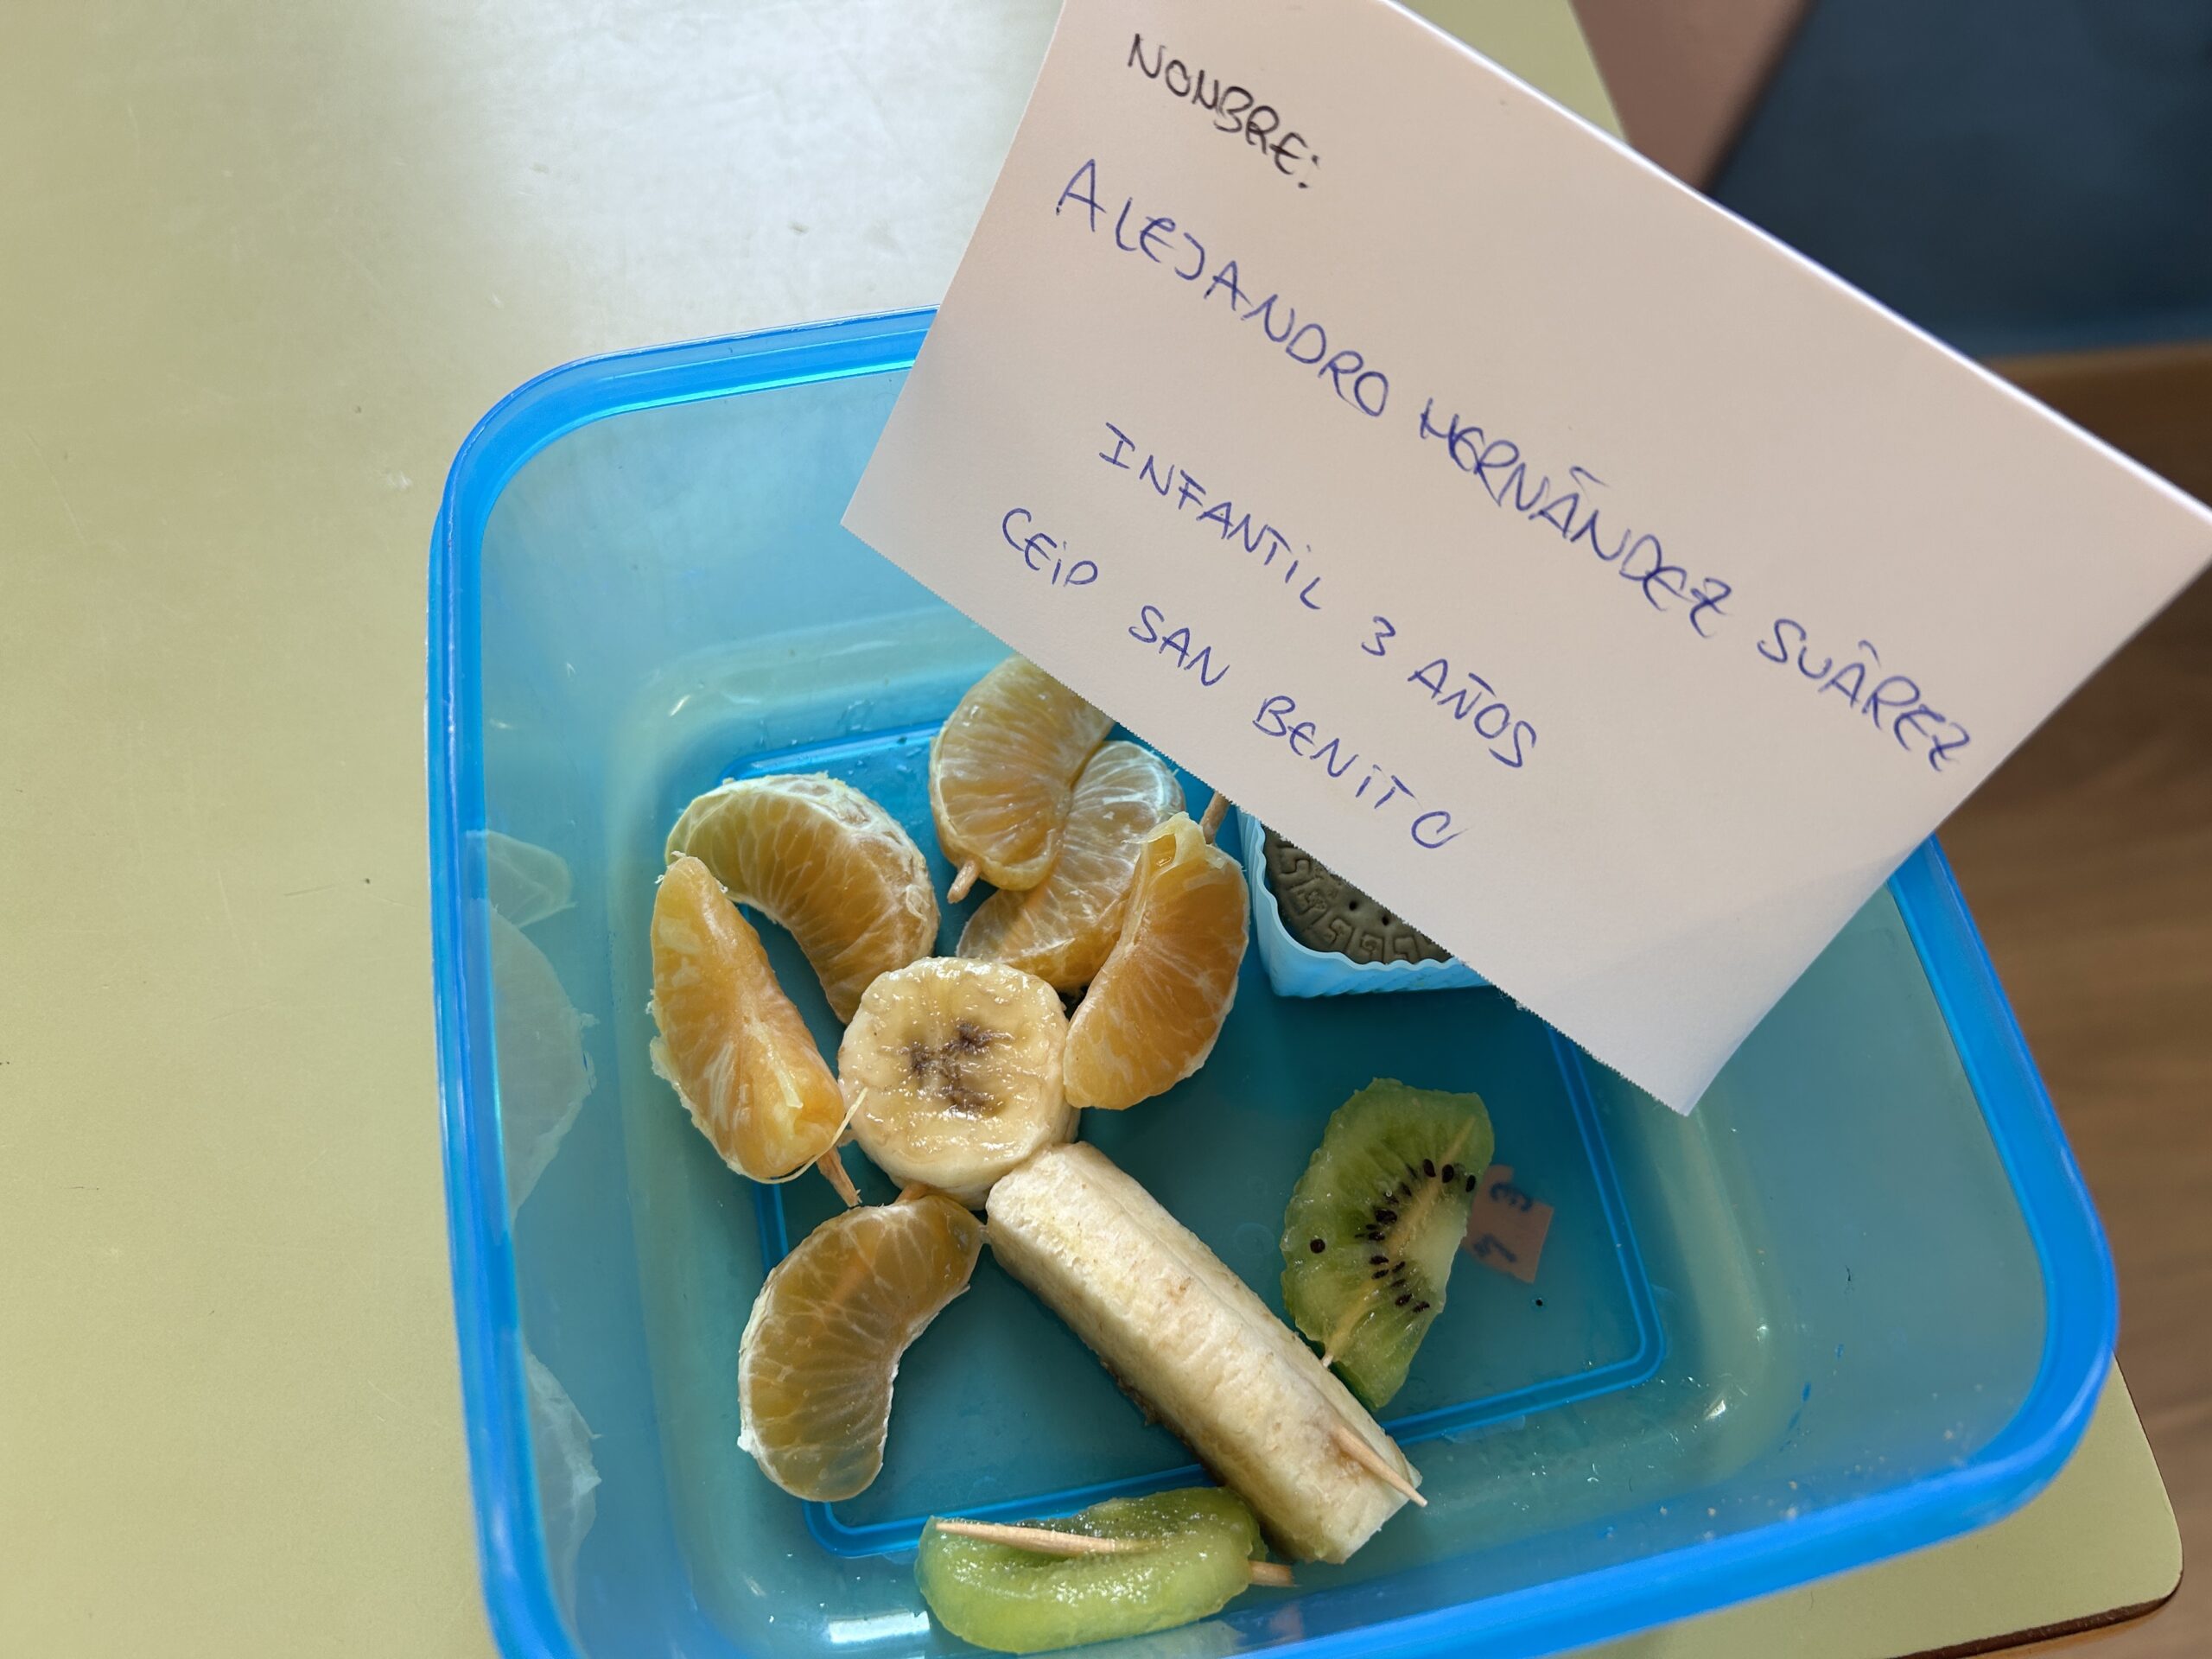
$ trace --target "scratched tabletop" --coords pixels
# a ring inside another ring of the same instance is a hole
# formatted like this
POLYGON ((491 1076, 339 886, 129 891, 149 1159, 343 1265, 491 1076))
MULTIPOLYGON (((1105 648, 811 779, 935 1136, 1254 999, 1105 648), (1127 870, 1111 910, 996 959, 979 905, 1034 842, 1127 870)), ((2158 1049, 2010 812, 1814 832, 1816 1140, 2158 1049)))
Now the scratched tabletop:
MULTIPOLYGON (((0 31, 0 1653, 42 1656, 484 1655, 448 1288, 429 968, 423 788, 424 566, 435 499, 448 461, 475 417, 512 386, 561 359, 650 343, 932 302, 944 289, 1010 135, 1053 19, 1050 0, 805 0, 802 3, 295 5, 283 0, 15 0, 0 31)), ((2082 1452, 2048 1497, 1998 1529, 1926 1556, 1627 1643, 1630 1655, 1772 1654, 1817 1626, 1821 1653, 1878 1658, 2056 1624, 2163 1598, 2178 1573, 2171 1517, 2124 1389, 2114 1383, 2082 1452)), ((1438 0, 1430 13, 1595 118, 1611 114, 1564 0, 1438 0)))

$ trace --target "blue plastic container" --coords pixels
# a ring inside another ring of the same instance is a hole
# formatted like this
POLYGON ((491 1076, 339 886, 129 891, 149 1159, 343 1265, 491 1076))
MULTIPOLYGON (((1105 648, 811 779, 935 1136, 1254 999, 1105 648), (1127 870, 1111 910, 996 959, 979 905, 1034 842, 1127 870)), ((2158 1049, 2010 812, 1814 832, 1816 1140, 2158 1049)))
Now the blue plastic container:
MULTIPOLYGON (((906 1357, 882 1478, 851 1503, 803 1506, 770 1487, 736 1446, 735 1348, 752 1295, 785 1243, 829 1211, 824 1183, 760 1189, 727 1172, 646 1065, 646 920, 665 827, 693 792, 740 772, 826 766, 862 782, 932 846, 921 791, 926 734, 1003 648, 842 531, 836 523, 927 324, 913 314, 707 342, 570 365, 523 387, 486 416, 456 459, 435 532, 430 588, 431 842, 437 1001, 457 1323, 486 1599, 509 1655, 900 1656, 961 1650, 929 1622, 911 1581, 911 1544, 926 1513, 1033 1515, 1188 1476, 1188 1455, 1141 1419, 1074 1338, 991 1263, 906 1357)), ((1253 1592, 1205 1625, 1125 1644, 1130 1659, 1245 1652, 1544 1654, 1858 1566, 1995 1519, 2054 1474, 2082 1432, 2112 1355, 2116 1294, 2099 1224, 1956 889, 1932 842, 1856 918, 1749 1040, 1690 1119, 1666 1112, 1491 991, 1283 1002, 1251 962, 1215 1058, 1173 1096, 1084 1127, 1277 1307, 1282 1204, 1329 1111, 1375 1074, 1484 1093, 1503 1160, 1557 1215, 1533 1287, 1465 1262, 1408 1386, 1385 1415, 1425 1474, 1429 1508, 1402 1514, 1346 1567, 1301 1567, 1296 1592, 1253 1592)), ((779 935, 771 946, 827 1048, 836 1034, 813 982, 779 935)))

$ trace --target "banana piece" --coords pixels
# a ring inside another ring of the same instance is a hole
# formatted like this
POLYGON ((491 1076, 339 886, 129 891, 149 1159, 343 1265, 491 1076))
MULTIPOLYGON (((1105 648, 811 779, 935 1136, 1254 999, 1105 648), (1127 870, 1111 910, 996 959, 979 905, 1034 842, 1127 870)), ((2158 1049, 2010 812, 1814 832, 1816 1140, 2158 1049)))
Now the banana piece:
POLYGON ((1201 1242, 1094 1147, 1075 1142, 1043 1150, 991 1187, 987 1207, 990 1245, 1002 1265, 1070 1324, 1121 1382, 1164 1420, 1220 1478, 1250 1503, 1279 1549, 1302 1559, 1343 1562, 1408 1499, 1420 1478, 1389 1436, 1311 1351, 1201 1242))
POLYGON ((878 976, 864 992, 838 1051, 838 1073, 854 1135, 868 1157, 893 1180, 931 1187, 971 1207, 981 1207, 993 1182, 1040 1148, 1069 1139, 1077 1116, 1064 1096, 1062 1065, 1068 1022, 1058 995, 1043 979, 1006 964, 958 958, 930 958, 878 976))

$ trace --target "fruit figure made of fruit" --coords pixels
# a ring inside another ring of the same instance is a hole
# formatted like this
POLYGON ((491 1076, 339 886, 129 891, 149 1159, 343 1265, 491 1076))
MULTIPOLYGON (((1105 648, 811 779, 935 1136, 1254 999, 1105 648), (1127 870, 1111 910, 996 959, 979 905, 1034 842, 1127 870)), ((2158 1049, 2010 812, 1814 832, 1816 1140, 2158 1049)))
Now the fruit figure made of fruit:
POLYGON ((955 903, 964 898, 978 874, 1001 889, 1025 890, 1042 882, 1058 855, 1077 778, 1111 728, 1111 719, 1022 658, 1003 660, 967 692, 931 744, 928 779, 932 813, 942 849, 957 871, 949 895, 955 903))
POLYGON ((965 1208, 943 1197, 923 1196, 890 1205, 849 1209, 818 1226, 766 1276, 741 1338, 739 1372, 741 1444, 775 1484, 802 1499, 834 1503, 857 1495, 881 1469, 895 1376, 901 1355, 945 1306, 966 1289, 982 1243, 982 1225, 965 1208))
POLYGON ((802 1018, 779 985, 758 936, 699 859, 678 856, 661 879, 652 916, 652 1014, 658 1033, 649 1052, 654 1069, 674 1087, 694 1122, 730 1166, 754 1179, 776 1182, 803 1171, 836 1145, 848 1117, 843 1096, 802 1018))
POLYGON ((1211 1052, 1232 1006, 1249 932, 1248 893, 1242 868, 1233 857, 1211 843, 1187 815, 1177 813, 1149 831, 1139 848, 1135 874, 1116 944, 1090 986, 1071 1024, 1065 1065, 1067 1096, 1077 1107, 1122 1109, 1162 1092, 1198 1070, 1211 1052))
POLYGON ((868 989, 841 1043, 837 1067, 855 1135, 869 1158, 894 1180, 937 1189, 979 1207, 994 1180, 1039 1148, 1070 1138, 1077 1115, 1065 1100, 1061 1059, 1069 1027, 1058 994, 1045 982, 1014 967, 962 958, 929 958, 878 978, 868 989))
POLYGON ((1076 784, 1058 856, 1042 882, 1023 892, 1002 890, 988 898, 969 919, 959 940, 958 955, 1010 963, 1038 976, 1065 994, 1078 992, 1097 975, 1119 935, 1140 849, 1147 832, 1184 808, 1182 791, 1172 767, 1149 750, 1127 741, 1105 743, 1086 763, 1076 784))
POLYGON ((703 861, 736 903, 753 906, 791 933, 813 969, 836 1019, 849 1020, 862 991, 877 976, 929 954, 934 949, 939 913, 924 855, 900 824, 869 797, 842 781, 819 773, 772 776, 731 781, 696 798, 683 810, 667 841, 669 861, 689 855, 703 861))
POLYGON ((1281 1241, 1285 1304, 1299 1329, 1325 1350, 1324 1359, 1370 1408, 1379 1409, 1396 1394, 1427 1331, 1444 1307, 1448 1277, 1466 1232, 1479 1179, 1492 1157, 1494 1135, 1479 1096, 1414 1087, 1379 1079, 1353 1095, 1332 1116, 1287 1207, 1281 1241))

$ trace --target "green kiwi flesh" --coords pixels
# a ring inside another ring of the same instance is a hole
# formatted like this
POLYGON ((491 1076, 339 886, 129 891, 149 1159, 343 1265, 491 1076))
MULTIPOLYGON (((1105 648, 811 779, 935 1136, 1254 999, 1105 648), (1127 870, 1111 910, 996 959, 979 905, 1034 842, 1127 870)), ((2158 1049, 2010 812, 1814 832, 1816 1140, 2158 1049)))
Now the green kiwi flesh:
POLYGON ((1224 1488, 1188 1488, 1140 1497, 1109 1499, 1065 1519, 1027 1523, 1052 1530, 1145 1542, 1150 1548, 1122 1554, 1057 1556, 925 1529, 915 1564, 918 1586, 938 1621, 955 1636, 980 1648, 1024 1654, 1160 1630, 1208 1617, 1249 1586, 1252 1561, 1265 1555, 1256 1519, 1243 1500, 1224 1488))
POLYGON ((1411 1087, 1395 1080, 1377 1079, 1352 1096, 1332 1116, 1289 1202, 1282 1238, 1284 1297, 1293 1320, 1364 1404, 1379 1409, 1398 1392, 1428 1328, 1444 1308, 1448 1275, 1467 1227, 1480 1177, 1491 1160, 1495 1139, 1479 1096, 1411 1087))

